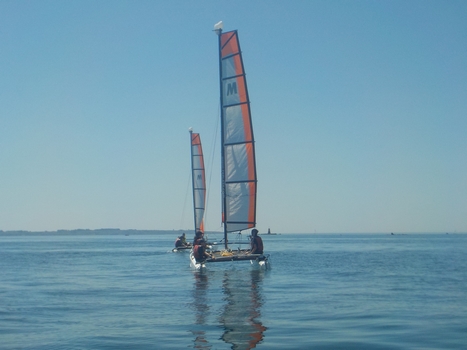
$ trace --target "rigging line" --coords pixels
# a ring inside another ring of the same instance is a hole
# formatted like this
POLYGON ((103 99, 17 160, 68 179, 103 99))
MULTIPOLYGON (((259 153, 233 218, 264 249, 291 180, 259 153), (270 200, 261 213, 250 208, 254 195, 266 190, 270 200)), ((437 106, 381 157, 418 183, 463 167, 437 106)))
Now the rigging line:
POLYGON ((219 128, 220 114, 220 110, 221 106, 219 101, 218 111, 216 119, 214 134, 214 137, 211 138, 211 154, 209 168, 209 176, 206 193, 205 211, 204 215, 205 219, 205 225, 207 225, 207 218, 209 199, 211 191, 211 185, 213 174, 213 166, 214 162, 215 152, 217 141, 217 137, 219 128))
POLYGON ((184 219, 186 206, 187 201, 188 193, 190 189, 191 171, 190 172, 188 178, 186 191, 185 198, 182 210, 182 213, 180 221, 179 229, 184 229, 182 226, 182 224, 184 219))

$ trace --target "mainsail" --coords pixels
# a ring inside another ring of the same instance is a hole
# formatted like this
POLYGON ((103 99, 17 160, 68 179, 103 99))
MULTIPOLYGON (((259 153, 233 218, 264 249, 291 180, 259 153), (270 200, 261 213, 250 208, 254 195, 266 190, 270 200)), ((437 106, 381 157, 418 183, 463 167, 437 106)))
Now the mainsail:
POLYGON ((227 233, 255 227, 256 223, 256 204, 257 182, 254 140, 250 109, 250 104, 242 58, 237 31, 222 32, 222 28, 215 27, 219 38, 219 53, 221 120, 222 165, 222 201, 225 245, 227 249, 227 233))
POLYGON ((195 232, 200 231, 204 232, 204 215, 205 207, 206 189, 205 172, 203 154, 200 136, 198 133, 194 133, 190 128, 191 150, 192 181, 193 197, 194 218, 195 232))

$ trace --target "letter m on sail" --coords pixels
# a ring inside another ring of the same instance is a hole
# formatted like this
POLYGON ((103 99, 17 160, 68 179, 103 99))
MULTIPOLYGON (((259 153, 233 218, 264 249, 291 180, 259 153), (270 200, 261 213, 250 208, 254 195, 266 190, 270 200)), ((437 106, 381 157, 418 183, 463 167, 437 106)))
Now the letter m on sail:
POLYGON ((231 82, 233 83, 228 83, 227 88, 227 96, 234 94, 236 95, 237 93, 237 83, 235 82, 231 82))

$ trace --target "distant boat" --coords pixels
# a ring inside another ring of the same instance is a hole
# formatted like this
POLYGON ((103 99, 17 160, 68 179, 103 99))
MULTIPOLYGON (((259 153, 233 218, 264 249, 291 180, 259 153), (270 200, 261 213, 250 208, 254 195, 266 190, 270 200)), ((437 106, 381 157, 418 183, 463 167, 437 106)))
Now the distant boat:
POLYGON ((206 187, 205 172, 203 152, 199 133, 194 133, 190 127, 191 151, 192 181, 194 223, 195 232, 199 231, 204 232, 204 218, 206 195, 206 187))
MULTIPOLYGON (((189 130, 190 134, 191 156, 192 188, 193 200, 194 226, 195 232, 200 231, 204 232, 204 217, 206 193, 205 169, 204 164, 204 159, 201 141, 199 133, 193 133, 192 127, 189 130)), ((173 251, 181 251, 193 249, 191 244, 186 247, 178 247, 173 249, 173 251)))
POLYGON ((229 246, 229 234, 256 227, 256 209, 257 181, 254 138, 250 110, 250 104, 237 30, 222 33, 222 22, 218 22, 214 29, 218 36, 219 52, 220 94, 221 116, 221 170, 222 204, 222 219, 224 230, 224 249, 220 251, 210 251, 215 256, 200 263, 190 254, 191 264, 194 268, 199 268, 211 263, 233 261, 247 261, 262 266, 267 266, 268 255, 258 254, 250 254, 248 249, 231 250, 229 246))
POLYGON ((192 246, 189 242, 187 246, 182 246, 176 247, 172 249, 172 252, 177 252, 190 251, 192 248, 192 246))

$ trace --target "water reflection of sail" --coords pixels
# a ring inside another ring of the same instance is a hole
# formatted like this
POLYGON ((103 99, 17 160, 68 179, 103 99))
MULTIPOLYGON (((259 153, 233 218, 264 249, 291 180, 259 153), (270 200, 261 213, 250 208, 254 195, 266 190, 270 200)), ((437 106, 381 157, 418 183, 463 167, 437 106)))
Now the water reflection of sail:
POLYGON ((194 342, 193 348, 198 349, 211 349, 211 345, 210 345, 206 338, 206 333, 204 329, 206 323, 206 319, 209 313, 208 294, 208 278, 206 274, 201 271, 197 271, 195 274, 195 283, 193 292, 194 300, 193 306, 195 313, 195 324, 191 331, 195 337, 194 342))
POLYGON ((220 317, 220 322, 224 329, 222 340, 227 343, 232 344, 232 349, 253 349, 264 337, 264 333, 267 329, 261 322, 261 308, 263 304, 263 299, 261 293, 262 280, 264 276, 264 271, 255 269, 250 271, 250 283, 245 283, 245 272, 225 271, 223 282, 223 291, 225 298, 226 304, 220 317))

